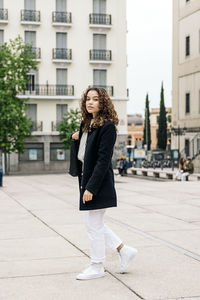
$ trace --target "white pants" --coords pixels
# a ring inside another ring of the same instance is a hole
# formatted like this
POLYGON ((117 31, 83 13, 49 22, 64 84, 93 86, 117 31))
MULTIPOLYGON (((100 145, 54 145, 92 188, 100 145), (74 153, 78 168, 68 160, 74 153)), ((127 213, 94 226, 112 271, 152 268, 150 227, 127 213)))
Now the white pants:
POLYGON ((98 210, 92 210, 86 211, 84 212, 85 222, 89 238, 90 244, 90 252, 91 262, 95 263, 99 263, 104 261, 105 259, 105 245, 113 250, 116 250, 117 248, 122 242, 116 234, 112 232, 112 230, 104 224, 103 219, 106 209, 100 209, 98 210))

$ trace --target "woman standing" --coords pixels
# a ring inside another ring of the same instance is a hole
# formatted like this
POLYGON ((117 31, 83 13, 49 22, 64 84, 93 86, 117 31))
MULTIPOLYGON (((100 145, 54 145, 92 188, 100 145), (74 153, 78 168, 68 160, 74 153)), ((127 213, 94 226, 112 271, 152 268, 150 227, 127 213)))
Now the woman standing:
POLYGON ((82 120, 80 130, 72 135, 72 139, 76 139, 79 145, 78 156, 79 173, 80 203, 80 210, 84 211, 85 222, 90 242, 90 252, 91 262, 90 266, 78 275, 76 279, 83 280, 104 277, 104 270, 103 263, 105 259, 105 246, 118 251, 121 262, 121 273, 125 272, 136 254, 138 250, 124 245, 118 236, 111 231, 103 222, 103 218, 107 207, 117 207, 117 202, 116 193, 114 185, 114 177, 111 160, 116 139, 116 126, 118 123, 118 118, 112 102, 105 89, 101 88, 89 88, 83 95, 81 101, 81 108, 82 120))

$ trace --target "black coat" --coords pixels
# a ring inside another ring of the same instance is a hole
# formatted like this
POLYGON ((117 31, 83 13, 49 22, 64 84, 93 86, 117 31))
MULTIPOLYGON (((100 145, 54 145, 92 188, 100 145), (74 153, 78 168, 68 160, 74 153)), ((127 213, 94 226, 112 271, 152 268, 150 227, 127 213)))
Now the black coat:
MULTIPOLYGON (((106 121, 103 126, 96 128, 91 128, 88 133, 88 137, 87 139, 84 160, 84 165, 78 160, 79 169, 79 173, 80 203, 80 210, 92 210, 118 206, 117 205, 117 200, 116 193, 114 185, 114 177, 111 159, 112 159, 114 145, 116 140, 116 129, 114 124, 108 121, 106 121), (87 202, 84 205, 82 200, 84 192, 86 189, 93 194, 92 200, 87 202)), ((80 127, 79 138, 79 144, 82 134, 82 129, 83 123, 80 127)))

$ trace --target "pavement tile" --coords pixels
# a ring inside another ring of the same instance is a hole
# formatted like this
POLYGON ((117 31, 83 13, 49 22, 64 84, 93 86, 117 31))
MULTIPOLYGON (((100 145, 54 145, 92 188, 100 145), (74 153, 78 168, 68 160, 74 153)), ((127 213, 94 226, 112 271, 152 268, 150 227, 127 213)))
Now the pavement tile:
POLYGON ((141 298, 139 298, 122 284, 110 275, 108 274, 103 278, 98 279, 89 281, 79 281, 74 279, 76 274, 69 274, 42 276, 28 277, 22 278, 4 279, 0 280, 0 299, 3 300, 65 300, 69 299, 78 300, 98 300, 102 299, 117 300, 137 300, 141 298))
POLYGON ((80 255, 80 251, 79 251, 62 238, 58 236, 56 237, 47 237, 31 239, 32 238, 22 239, 0 240, 0 261, 6 261, 22 259, 31 259, 48 258, 65 257, 75 255, 80 255))
POLYGON ((198 230, 187 230, 189 231, 184 230, 180 231, 180 230, 171 231, 161 232, 155 231, 157 232, 150 232, 152 235, 162 239, 182 248, 192 252, 200 255, 200 229, 198 230))
POLYGON ((116 270, 116 265, 118 262, 118 257, 113 255, 113 259, 106 262, 106 267, 126 284, 136 291, 146 299, 150 300, 153 299, 163 299, 183 297, 189 297, 192 295, 200 295, 200 277, 196 275, 200 273, 200 263, 197 261, 175 251, 161 246, 162 247, 150 247, 146 249, 140 249, 132 264, 129 268, 126 274, 119 274, 116 270))

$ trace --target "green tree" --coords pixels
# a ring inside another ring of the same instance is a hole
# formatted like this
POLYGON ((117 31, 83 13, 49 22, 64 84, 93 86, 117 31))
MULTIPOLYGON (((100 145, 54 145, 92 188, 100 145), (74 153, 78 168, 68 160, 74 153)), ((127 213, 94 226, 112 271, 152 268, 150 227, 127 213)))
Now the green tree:
POLYGON ((4 43, 0 48, 0 169, 2 165, 1 157, 3 152, 5 155, 5 170, 7 174, 7 154, 14 152, 20 153, 24 151, 24 142, 25 138, 30 136, 31 134, 30 128, 31 122, 25 115, 25 104, 28 99, 22 99, 17 96, 21 92, 26 89, 26 86, 29 82, 29 78, 28 73, 32 70, 36 70, 37 66, 36 57, 30 45, 25 45, 21 37, 18 37, 14 40, 10 40, 9 43, 4 43))
POLYGON ((143 141, 143 145, 147 144, 147 150, 150 150, 151 148, 151 131, 150 118, 149 105, 149 101, 148 92, 146 96, 145 107, 145 119, 144 124, 143 141))
POLYGON ((157 138, 158 140, 157 147, 160 149, 166 150, 167 140, 167 123, 166 112, 164 100, 164 94, 163 81, 161 86, 160 101, 160 111, 158 121, 158 127, 157 138))
POLYGON ((73 133, 79 129, 80 125, 80 113, 78 109, 72 110, 74 109, 70 109, 70 111, 65 115, 63 120, 58 127, 58 129, 61 141, 65 144, 64 145, 65 149, 69 149, 70 145, 70 142, 72 133, 73 133))

